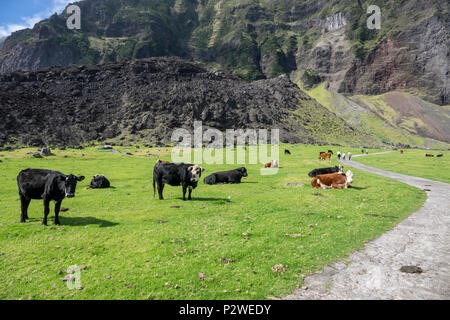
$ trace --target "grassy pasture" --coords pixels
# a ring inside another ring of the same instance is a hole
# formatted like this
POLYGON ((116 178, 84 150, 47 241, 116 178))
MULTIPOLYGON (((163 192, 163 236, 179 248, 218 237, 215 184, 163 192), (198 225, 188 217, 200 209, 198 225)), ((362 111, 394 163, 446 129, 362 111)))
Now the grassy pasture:
MULTIPOLYGON (((193 193, 193 201, 181 201, 181 187, 165 187, 165 201, 154 200, 151 183, 153 166, 157 159, 170 160, 170 154, 163 149, 130 149, 134 156, 98 152, 94 149, 55 151, 56 155, 43 159, 34 159, 24 155, 32 149, 1 153, 0 169, 0 299, 264 299, 288 294, 301 285, 303 276, 345 257, 368 241, 388 230, 422 205, 426 197, 424 191, 378 176, 355 170, 354 189, 318 191, 311 188, 307 173, 314 168, 331 165, 326 161, 318 163, 318 152, 330 148, 337 152, 336 147, 290 145, 291 156, 280 153, 280 169, 278 175, 260 176, 261 165, 246 165, 250 176, 240 185, 206 186, 202 181, 193 193), (49 227, 42 226, 43 210, 42 201, 33 200, 28 211, 31 221, 24 224, 19 224, 20 206, 15 179, 19 171, 29 167, 59 170, 65 173, 83 174, 88 178, 78 185, 76 198, 64 200, 62 206, 70 209, 60 214, 61 226, 53 226, 53 212, 49 216, 49 227), (61 279, 71 265, 83 265, 87 268, 81 271, 83 290, 69 290, 61 279), (86 190, 91 177, 99 173, 105 174, 111 181, 113 188, 105 190, 86 190), (271 267, 282 263, 286 272, 274 272, 271 267), (302 187, 286 187, 288 182, 305 183, 302 187), (155 155, 148 158, 147 151, 155 155)), ((242 165, 203 165, 206 169, 203 177, 215 171, 233 169, 242 165)), ((356 148, 340 151, 360 153, 356 148)))
POLYGON ((403 174, 416 176, 428 179, 450 183, 450 151, 408 150, 404 150, 403 154, 398 151, 386 154, 375 155, 368 157, 361 157, 353 158, 353 160, 367 165, 403 174), (425 157, 425 153, 430 153, 436 156, 431 158, 425 157), (442 154, 445 156, 439 158, 435 155, 442 154))

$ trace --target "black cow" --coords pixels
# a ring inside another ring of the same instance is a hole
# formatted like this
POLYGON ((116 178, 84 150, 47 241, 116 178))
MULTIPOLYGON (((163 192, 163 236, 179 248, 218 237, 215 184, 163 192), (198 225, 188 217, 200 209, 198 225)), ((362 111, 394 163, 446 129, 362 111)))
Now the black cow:
POLYGON ((154 197, 155 195, 155 183, 157 186, 159 196, 159 200, 163 200, 163 190, 166 183, 172 186, 182 186, 183 192, 183 198, 184 202, 186 199, 185 195, 188 188, 189 190, 188 200, 191 200, 191 196, 192 190, 196 188, 199 180, 204 169, 199 166, 194 164, 176 163, 163 163, 158 161, 154 167, 153 178, 153 183, 154 197))
POLYGON ((98 189, 109 188, 110 186, 110 181, 103 175, 95 175, 91 181, 90 186, 91 189, 98 189))
POLYGON ((233 170, 227 171, 214 173, 205 178, 204 181, 205 184, 213 185, 216 184, 224 184, 228 183, 233 184, 241 183, 241 181, 242 177, 246 177, 248 176, 247 171, 245 167, 244 167, 233 170))
POLYGON ((439 154, 435 157, 443 157, 444 155, 443 154, 439 154))
POLYGON ((318 175, 334 173, 343 172, 343 167, 341 166, 334 166, 336 167, 323 168, 315 169, 308 173, 308 176, 312 178, 316 177, 318 175))
POLYGON ((21 218, 20 222, 23 223, 29 218, 27 212, 31 199, 43 199, 44 203, 44 215, 43 224, 47 226, 47 217, 49 213, 49 204, 51 200, 55 201, 55 225, 59 225, 59 213, 62 201, 65 197, 69 198, 73 198, 75 195, 76 186, 78 181, 84 180, 84 176, 77 177, 71 174, 67 175, 62 174, 61 172, 41 169, 27 169, 20 172, 17 178, 20 199, 21 201, 21 218))
POLYGON ((291 152, 287 149, 285 149, 284 152, 284 154, 289 155, 291 155, 291 152))

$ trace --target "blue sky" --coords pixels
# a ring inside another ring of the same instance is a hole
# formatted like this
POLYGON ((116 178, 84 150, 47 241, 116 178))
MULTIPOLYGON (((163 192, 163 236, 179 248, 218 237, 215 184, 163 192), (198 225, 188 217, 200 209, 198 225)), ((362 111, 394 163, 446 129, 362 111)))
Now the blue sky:
POLYGON ((8 35, 15 31, 26 28, 32 28, 34 24, 50 16, 56 12, 60 13, 66 6, 69 3, 77 2, 77 0, 0 0, 0 38, 8 35))

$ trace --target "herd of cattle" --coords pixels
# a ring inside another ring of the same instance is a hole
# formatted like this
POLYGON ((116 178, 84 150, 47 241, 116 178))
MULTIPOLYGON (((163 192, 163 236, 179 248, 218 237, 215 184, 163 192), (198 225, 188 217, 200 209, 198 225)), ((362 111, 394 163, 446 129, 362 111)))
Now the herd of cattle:
MULTIPOLYGON (((74 198, 77 182, 85 180, 85 176, 66 175, 57 171, 41 169, 27 169, 21 171, 17 177, 17 181, 21 206, 21 213, 20 222, 25 222, 28 218, 28 208, 32 199, 42 199, 44 203, 44 215, 43 224, 47 226, 47 218, 50 211, 49 205, 51 201, 55 201, 55 225, 60 225, 59 215, 63 198, 74 198)), ((157 189, 160 201, 164 199, 163 192, 165 185, 176 186, 182 186, 182 192, 183 200, 186 200, 186 193, 188 192, 187 200, 192 200, 192 192, 197 186, 201 176, 205 169, 196 164, 174 163, 158 160, 154 167, 153 174, 153 189, 155 197, 157 189)), ((312 179, 311 186, 318 189, 346 189, 353 180, 353 174, 350 170, 344 173, 342 165, 334 167, 314 169, 308 174, 312 179)), ((234 170, 213 173, 204 179, 204 183, 209 185, 220 184, 236 184, 241 183, 242 178, 248 176, 246 168, 242 167, 234 170)), ((103 175, 95 175, 90 184, 90 188, 110 188, 110 181, 103 175)), ((265 168, 278 168, 278 161, 274 160, 265 165, 265 168)), ((329 152, 320 154, 326 154, 326 158, 330 159, 333 153, 330 149, 329 152)), ((285 150, 285 154, 291 154, 289 150, 285 150)))
MULTIPOLYGON (((42 169, 27 169, 20 172, 17 178, 21 208, 21 222, 25 222, 28 218, 28 207, 32 199, 42 199, 44 203, 44 217, 43 224, 46 226, 50 200, 55 202, 55 224, 59 225, 59 215, 62 201, 65 197, 74 198, 77 182, 85 180, 85 176, 66 175, 60 172, 42 169)), ((188 200, 192 200, 192 192, 197 186, 204 168, 194 164, 174 163, 158 160, 153 170, 153 184, 154 196, 158 190, 159 199, 163 200, 163 191, 166 184, 173 186, 182 186, 183 200, 186 200, 186 195, 188 191, 188 200)), ((344 173, 342 165, 333 167, 314 169, 307 175, 312 178, 311 186, 318 189, 346 189, 353 181, 353 174, 350 170, 344 173)), ((209 185, 220 184, 236 184, 241 183, 242 178, 248 176, 246 168, 242 167, 234 170, 213 173, 204 179, 204 183, 209 185)), ((91 181, 90 188, 110 188, 110 183, 104 175, 95 175, 91 181)), ((327 159, 331 160, 333 150, 319 153, 319 160, 327 159)), ((278 168, 278 160, 273 160, 266 164, 264 168, 278 168)), ((434 155, 426 153, 425 157, 434 157, 434 155)), ((341 160, 341 153, 337 152, 338 159, 341 160)), ((285 154, 290 155, 290 151, 285 149, 285 154)), ((351 153, 347 152, 350 161, 351 153)), ((345 161, 345 152, 342 157, 345 161)), ((443 153, 436 156, 442 157, 443 153)))

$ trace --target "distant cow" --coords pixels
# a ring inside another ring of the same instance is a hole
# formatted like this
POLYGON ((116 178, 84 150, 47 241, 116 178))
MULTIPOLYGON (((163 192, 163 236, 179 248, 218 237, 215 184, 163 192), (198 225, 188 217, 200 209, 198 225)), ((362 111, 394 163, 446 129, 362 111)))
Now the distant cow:
POLYGON ((336 167, 322 168, 315 169, 308 173, 308 176, 312 178, 316 177, 318 175, 334 173, 338 173, 338 172, 342 173, 343 171, 343 166, 334 166, 336 167))
POLYGON ((172 186, 182 186, 183 194, 183 200, 186 201, 186 192, 189 188, 188 200, 191 200, 191 196, 192 190, 196 188, 199 180, 204 169, 199 166, 194 164, 176 163, 163 163, 159 161, 154 165, 153 180, 154 197, 155 195, 155 185, 157 185, 158 192, 160 200, 163 200, 163 190, 166 183, 172 186))
POLYGON ((91 189, 98 189, 109 188, 110 186, 110 181, 103 175, 95 175, 91 181, 90 186, 91 189))
POLYGON ((312 179, 311 184, 314 188, 319 189, 344 189, 348 188, 349 184, 353 182, 353 174, 350 170, 345 173, 335 173, 329 174, 319 175, 312 179))
POLYGON ((285 149, 284 152, 285 155, 291 155, 291 152, 287 149, 285 149))
POLYGON ((78 181, 84 180, 84 176, 77 177, 71 174, 67 175, 62 174, 61 172, 41 169, 27 169, 20 172, 17 178, 19 193, 21 204, 21 217, 20 222, 23 223, 28 219, 28 207, 32 199, 43 199, 44 205, 44 215, 43 224, 47 226, 47 217, 49 213, 49 204, 51 200, 55 201, 55 225, 60 225, 59 214, 62 201, 65 197, 69 198, 73 198, 75 195, 76 186, 78 181))
POLYGON ((241 181, 242 177, 246 177, 248 176, 247 171, 245 167, 244 167, 233 170, 227 171, 214 173, 210 175, 204 179, 204 183, 211 185, 218 184, 225 184, 229 183, 232 184, 241 183, 241 181))
POLYGON ((328 152, 329 153, 321 153, 319 157, 319 160, 324 160, 328 158, 330 161, 331 159, 332 154, 328 152))
POLYGON ((425 156, 428 157, 435 157, 433 156, 435 155, 431 154, 426 153, 425 156))
POLYGON ((277 160, 272 160, 272 161, 265 164, 265 168, 277 168, 279 167, 278 162, 277 160))
POLYGON ((443 154, 439 154, 435 157, 443 157, 444 155, 443 154))
POLYGON ((403 154, 404 152, 404 150, 400 150, 400 153, 403 154))
POLYGON ((328 154, 329 153, 333 155, 334 154, 332 150, 328 150, 328 154))

